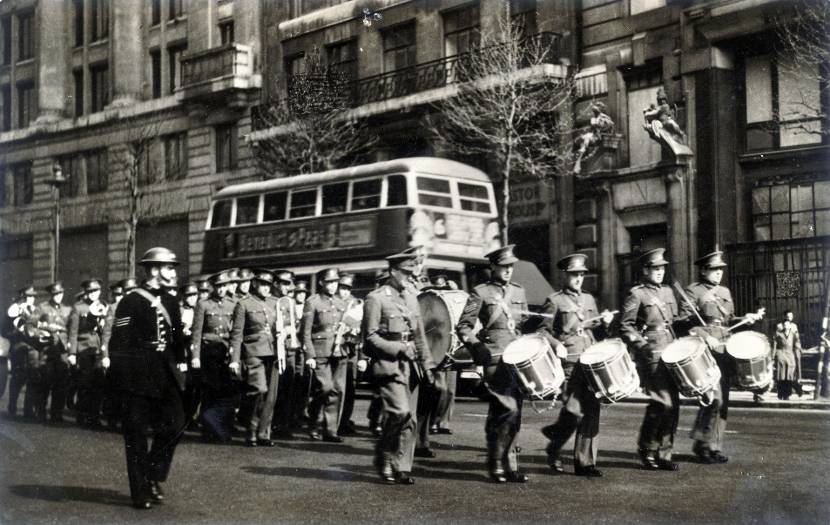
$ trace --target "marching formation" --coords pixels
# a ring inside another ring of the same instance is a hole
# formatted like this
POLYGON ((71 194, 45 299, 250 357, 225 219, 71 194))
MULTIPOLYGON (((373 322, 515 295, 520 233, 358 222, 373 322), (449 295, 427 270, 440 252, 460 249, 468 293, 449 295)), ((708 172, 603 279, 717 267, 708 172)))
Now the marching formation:
POLYGON ((614 321, 617 311, 599 310, 594 296, 582 290, 589 257, 575 253, 558 261, 563 283, 538 312, 530 311, 523 287, 511 280, 516 259, 512 244, 489 253, 489 279, 466 293, 442 276, 426 279, 424 250, 419 246, 387 257, 388 269, 376 274, 376 287, 362 300, 351 295, 356 276, 329 267, 318 275, 315 295, 290 270, 228 269, 212 275, 204 281, 177 286, 175 254, 164 248, 152 248, 141 257, 146 280, 126 279, 110 287, 110 304, 103 302, 100 280, 85 280, 76 303, 66 307, 61 282, 46 287, 47 300, 36 305, 36 289, 26 286, 8 312, 2 333, 10 340, 9 412, 14 416, 24 386, 23 418, 61 423, 66 406, 75 411, 79 426, 121 428, 124 436, 132 500, 136 508, 148 508, 164 499, 161 483, 166 480, 177 443, 186 428, 199 429, 205 442, 230 443, 237 427, 243 428, 246 447, 273 447, 276 439, 291 439, 303 431, 310 439, 338 443, 355 432, 352 417, 358 373, 369 376, 375 392, 367 417, 377 438, 374 464, 383 483, 412 485, 413 458, 434 456, 428 435, 451 432, 444 424, 452 403, 455 379, 453 354, 467 350, 480 376, 489 408, 485 428, 488 473, 494 483, 528 482, 520 468, 518 443, 524 402, 562 400, 560 412, 541 432, 548 438, 547 457, 552 473, 564 473, 561 450, 574 435, 574 474, 589 477, 603 476, 597 465, 601 403, 615 403, 642 387, 649 397, 636 446, 645 470, 678 470, 672 457, 678 421, 680 395, 699 397, 701 406, 691 434, 693 452, 702 464, 726 463, 723 445, 732 382, 751 390, 763 390, 770 382, 769 344, 761 333, 732 330, 761 320, 764 309, 738 317, 729 290, 721 284, 725 263, 719 250, 696 260, 700 279, 684 289, 663 284, 668 263, 661 248, 641 255, 641 279, 626 295, 619 321, 614 321), (424 312, 423 297, 448 303, 446 355, 436 353, 436 327, 424 312))

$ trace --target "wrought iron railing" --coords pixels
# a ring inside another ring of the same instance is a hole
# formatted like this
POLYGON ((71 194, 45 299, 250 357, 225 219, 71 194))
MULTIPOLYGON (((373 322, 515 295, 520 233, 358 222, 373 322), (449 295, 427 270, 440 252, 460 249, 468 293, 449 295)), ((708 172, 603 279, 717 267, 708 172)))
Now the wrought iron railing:
POLYGON ((237 76, 244 77, 249 77, 253 75, 253 66, 254 60, 252 47, 236 43, 231 43, 226 45, 189 55, 182 59, 182 84, 184 88, 219 79, 237 76))

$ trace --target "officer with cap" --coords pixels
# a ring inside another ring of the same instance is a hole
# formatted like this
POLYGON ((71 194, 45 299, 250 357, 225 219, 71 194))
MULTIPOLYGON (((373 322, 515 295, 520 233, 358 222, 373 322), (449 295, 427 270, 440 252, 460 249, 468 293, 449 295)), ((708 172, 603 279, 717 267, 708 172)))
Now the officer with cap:
MULTIPOLYGON (((32 285, 19 289, 16 300, 8 309, 3 324, 3 336, 9 340, 9 350, 8 365, 10 374, 9 383, 8 413, 12 416, 16 415, 18 402, 20 393, 26 385, 28 372, 27 367, 29 355, 36 355, 35 340, 32 330, 27 330, 27 323, 36 310, 35 304, 36 292, 32 285)), ((32 393, 32 388, 27 388, 24 403, 24 418, 34 418, 34 405, 35 397, 32 393)))
POLYGON ((109 367, 109 359, 104 357, 101 350, 101 337, 106 318, 108 307, 100 301, 101 285, 98 280, 92 279, 81 282, 83 293, 82 299, 72 307, 68 328, 70 352, 69 360, 71 364, 77 366, 78 374, 78 384, 77 421, 80 426, 94 428, 100 427, 100 416, 106 386, 104 370, 109 367))
MULTIPOLYGON (((198 300, 198 288, 196 282, 189 282, 179 288, 180 307, 181 311, 183 340, 188 356, 188 361, 192 360, 192 329, 196 305, 198 300)), ((183 404, 186 420, 191 424, 195 424, 194 420, 200 401, 200 371, 190 367, 186 375, 186 385, 183 397, 183 404)))
POLYGON ((338 331, 342 331, 343 344, 347 352, 347 368, 338 435, 352 435, 356 433, 356 428, 354 423, 351 419, 354 407, 358 371, 363 372, 367 367, 367 362, 362 356, 358 360, 358 349, 360 342, 360 326, 363 308, 363 301, 353 296, 352 291, 355 278, 354 274, 343 273, 340 278, 338 292, 341 299, 346 303, 344 316, 342 324, 338 326, 338 331), (355 315, 355 311, 360 313, 355 315))
POLYGON ((248 268, 243 268, 238 271, 237 278, 237 285, 235 293, 237 300, 243 299, 249 295, 252 281, 254 274, 252 270, 248 268))
MULTIPOLYGON (((735 373, 734 360, 724 351, 730 332, 727 325, 744 319, 735 316, 735 306, 728 288, 721 285, 726 264, 721 251, 715 251, 696 260, 695 265, 699 267, 700 279, 686 288, 686 297, 681 303, 681 318, 690 325, 695 327, 689 332, 704 338, 721 372, 720 386, 713 391, 714 397, 710 404, 700 408, 690 436, 694 440, 693 451, 702 464, 725 463, 729 460, 722 452, 722 444, 727 422, 730 383, 735 373), (701 318, 705 325, 699 327, 701 318)), ((763 317, 763 309, 756 313, 749 313, 744 317, 750 325, 763 317)))
POLYGON ((513 251, 514 245, 508 245, 486 254, 490 262, 491 277, 489 281, 474 288, 466 304, 457 327, 459 338, 468 347, 476 365, 483 368, 483 377, 490 400, 488 415, 485 428, 488 452, 488 468, 491 479, 497 483, 514 482, 523 483, 528 481, 528 477, 518 471, 517 439, 521 424, 521 415, 523 395, 511 370, 502 361, 501 357, 507 345, 517 338, 526 319, 527 301, 523 287, 510 281, 514 265, 518 260, 513 251), (473 330, 479 320, 483 328, 477 333, 473 330))
POLYGON ((227 294, 235 303, 238 299, 237 293, 239 282, 239 268, 232 268, 227 270, 230 278, 227 288, 227 294))
POLYGON ((365 335, 364 353, 372 359, 372 374, 383 402, 384 418, 382 431, 376 445, 375 465, 384 483, 410 485, 415 483, 410 476, 416 442, 416 420, 419 384, 423 382, 432 383, 435 365, 428 347, 416 297, 412 292, 408 281, 416 266, 416 256, 412 254, 398 254, 387 257, 390 275, 386 282, 367 296, 364 303, 363 330, 365 335))
POLYGON ((208 299, 197 302, 193 320, 191 350, 191 368, 200 371, 201 380, 202 430, 203 441, 226 443, 231 441, 234 411, 238 397, 238 390, 229 367, 231 353, 230 339, 233 321, 235 302, 226 294, 231 275, 226 271, 221 271, 209 277, 212 291, 208 299))
POLYGON ((134 507, 145 510, 165 499, 161 484, 167 480, 176 446, 184 430, 185 422, 181 399, 187 367, 181 329, 181 317, 178 301, 163 289, 176 281, 176 268, 179 264, 175 254, 167 248, 155 247, 146 251, 140 261, 147 277, 145 282, 122 299, 116 308, 115 317, 109 351, 111 362, 109 377, 111 387, 119 393, 123 411, 123 431, 131 496, 134 507), (151 440, 148 447, 148 428, 151 440))
POLYGON ((68 343, 67 328, 71 308, 62 304, 65 290, 61 282, 56 282, 45 287, 50 299, 40 304, 30 320, 34 330, 38 333, 38 343, 39 355, 34 366, 29 368, 35 373, 29 379, 29 387, 36 391, 35 416, 42 421, 46 421, 46 407, 51 395, 50 414, 51 421, 57 423, 64 422, 63 413, 68 389, 69 373, 68 343))
POLYGON ((251 294, 238 300, 234 309, 233 324, 230 340, 232 356, 229 366, 235 375, 244 379, 246 387, 241 403, 240 412, 241 419, 247 423, 246 446, 253 447, 260 446, 271 447, 275 444, 270 438, 271 428, 279 376, 274 334, 274 327, 277 315, 273 304, 269 299, 274 281, 274 275, 266 270, 259 269, 254 271, 251 294))
POLYGON ((275 296, 271 298, 275 303, 274 307, 277 314, 276 327, 276 342, 279 354, 284 354, 284 362, 280 367, 280 377, 276 402, 276 411, 274 419, 274 430, 279 437, 285 439, 291 439, 293 430, 297 423, 296 416, 297 397, 305 394, 300 380, 303 371, 302 354, 297 325, 296 304, 290 292, 293 285, 294 273, 288 270, 277 270, 275 274, 275 296))
POLYGON ((343 346, 342 336, 338 339, 337 332, 346 310, 346 304, 337 293, 340 277, 338 268, 328 268, 320 274, 319 280, 322 284, 322 290, 308 298, 305 304, 302 321, 305 362, 313 375, 311 398, 309 406, 309 434, 312 439, 338 443, 344 440, 337 434, 343 393, 345 388, 347 368, 347 349, 343 346))
POLYGON ((544 307, 545 321, 538 331, 548 336, 558 355, 563 361, 567 384, 563 397, 563 407, 556 422, 543 428, 542 432, 550 441, 547 449, 548 461, 554 471, 560 473, 564 471, 559 451, 576 431, 574 458, 575 474, 588 477, 598 477, 603 474, 596 468, 597 448, 596 440, 599 431, 600 403, 589 387, 588 381, 578 363, 580 355, 596 341, 593 328, 605 333, 613 320, 613 314, 607 310, 603 311, 600 321, 595 299, 591 294, 581 291, 587 269, 585 265, 587 256, 583 254, 571 254, 559 260, 556 267, 563 273, 563 289, 551 294, 546 300, 544 307))
POLYGON ((620 332, 631 349, 640 370, 640 376, 650 398, 638 440, 638 451, 645 470, 678 470, 678 465, 671 461, 673 444, 679 418, 679 395, 677 386, 660 358, 664 349, 676 338, 673 326, 678 317, 678 308, 674 294, 670 287, 662 284, 669 263, 664 257, 665 248, 658 248, 644 253, 639 259, 642 269, 642 281, 630 289, 624 302, 620 332))
MULTIPOLYGON (((380 436, 382 429, 382 401, 370 372, 368 375, 373 388, 372 398, 367 413, 367 418, 369 422, 369 428, 375 436, 380 436)), ((382 287, 386 283, 389 278, 389 270, 385 268, 376 270, 374 275, 375 285, 375 289, 382 287)))
POLYGON ((205 300, 211 295, 212 289, 210 284, 207 279, 202 279, 198 280, 197 279, 198 298, 197 302, 205 300))
MULTIPOLYGON (((110 344, 117 306, 125 295, 133 291, 138 286, 134 277, 121 280, 114 284, 110 285, 110 305, 107 311, 102 331, 101 340, 101 347, 102 363, 106 363, 109 366, 110 361, 108 349, 110 344)), ((111 388, 105 388, 103 406, 103 412, 109 428, 112 430, 116 430, 121 417, 122 410, 118 396, 113 392, 111 388)))
POLYGON ((416 294, 431 284, 425 271, 426 263, 426 253, 424 245, 416 245, 408 248, 401 252, 402 254, 411 255, 415 255, 415 266, 412 275, 409 276, 408 283, 413 289, 416 294))

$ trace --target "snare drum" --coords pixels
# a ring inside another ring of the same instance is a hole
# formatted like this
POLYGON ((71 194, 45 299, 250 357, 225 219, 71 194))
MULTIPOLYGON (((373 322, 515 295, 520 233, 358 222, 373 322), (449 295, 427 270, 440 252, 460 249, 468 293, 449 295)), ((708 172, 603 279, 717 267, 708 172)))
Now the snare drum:
POLYGON ((688 397, 698 397, 715 389, 718 385, 721 378, 721 372, 704 341, 700 337, 689 336, 678 339, 668 345, 664 350, 661 357, 675 381, 681 394, 688 397))
POLYGON ((427 290, 418 295, 418 301, 428 346, 436 364, 441 363, 447 354, 452 356, 454 361, 460 365, 473 363, 471 357, 457 339, 455 329, 458 323, 469 296, 466 292, 459 290, 427 290))
POLYGON ((752 331, 744 331, 732 335, 728 340, 726 346, 726 352, 734 358, 737 372, 736 379, 739 386, 746 389, 762 389, 768 386, 772 379, 770 349, 770 345, 766 336, 760 333, 752 331))
POLYGON ((523 390, 528 397, 539 400, 551 398, 560 392, 560 388, 566 378, 558 358, 545 337, 537 334, 529 334, 520 337, 508 344, 502 356, 502 361, 511 368, 517 377, 523 390))
POLYGON ((606 403, 614 403, 627 397, 636 391, 640 385, 639 376, 633 361, 630 357, 625 344, 619 339, 609 339, 590 346, 579 358, 580 366, 587 377, 589 386, 597 398, 606 403))

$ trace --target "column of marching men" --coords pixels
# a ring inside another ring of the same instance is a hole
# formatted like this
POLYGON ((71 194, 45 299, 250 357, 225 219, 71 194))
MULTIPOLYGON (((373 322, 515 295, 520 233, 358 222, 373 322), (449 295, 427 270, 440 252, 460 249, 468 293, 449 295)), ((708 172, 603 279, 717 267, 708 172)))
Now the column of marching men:
MULTIPOLYGON (((163 499, 161 488, 175 445, 185 427, 199 430, 205 442, 228 443, 240 432, 248 447, 273 447, 275 439, 293 439, 303 431, 310 439, 339 443, 357 430, 352 418, 358 373, 368 373, 375 390, 367 417, 377 439, 374 465, 384 483, 411 485, 413 457, 436 457, 429 440, 431 434, 452 433, 445 425, 452 405, 456 373, 432 361, 417 298, 422 289, 449 289, 444 275, 431 282, 426 278, 424 249, 416 247, 387 257, 388 268, 376 274, 376 286, 363 301, 350 295, 356 277, 330 267, 317 275, 317 292, 309 297, 307 285, 288 270, 226 269, 198 282, 177 286, 174 253, 159 247, 147 252, 141 260, 148 276, 140 285, 130 277, 110 286, 110 303, 103 302, 100 280, 85 280, 73 306, 64 305, 64 288, 59 281, 45 288, 48 299, 36 305, 37 290, 30 286, 21 289, 4 322, 3 333, 9 340, 9 414, 16 415, 24 386, 23 418, 62 423, 66 406, 73 408, 80 427, 122 426, 128 456, 162 454, 168 465, 154 475, 140 459, 130 464, 131 489, 136 506, 144 508, 163 499), (146 399, 171 397, 175 391, 179 399, 162 411, 164 447, 148 449, 141 426, 151 419, 146 399), (169 366, 154 373, 149 359, 164 355, 169 366)), ((481 374, 489 408, 484 430, 489 478, 497 483, 529 481, 520 469, 518 441, 525 393, 515 371, 503 358, 506 348, 530 329, 546 340, 561 363, 565 378, 560 413, 540 430, 549 441, 546 451, 552 473, 564 473, 561 450, 574 435, 574 473, 590 477, 603 476, 597 465, 601 404, 579 359, 597 341, 619 335, 626 344, 649 399, 636 446, 645 470, 678 470, 672 456, 679 415, 679 390, 660 356, 681 332, 697 334, 711 351, 721 375, 720 383, 709 392, 692 429, 693 451, 702 464, 726 463, 723 446, 734 363, 724 349, 733 323, 750 324, 762 318, 762 311, 737 318, 729 290, 720 284, 726 264, 718 250, 695 261, 701 278, 687 287, 680 302, 664 280, 668 263, 661 248, 640 256, 641 280, 627 292, 619 323, 614 323, 614 312, 598 310, 596 300, 581 288, 589 270, 585 254, 572 254, 558 261, 563 286, 546 299, 539 323, 531 323, 524 288, 511 280, 516 259, 512 244, 489 253, 490 278, 472 289, 456 326, 459 342, 468 349, 481 374)))

